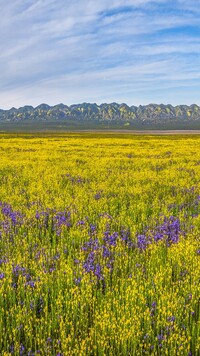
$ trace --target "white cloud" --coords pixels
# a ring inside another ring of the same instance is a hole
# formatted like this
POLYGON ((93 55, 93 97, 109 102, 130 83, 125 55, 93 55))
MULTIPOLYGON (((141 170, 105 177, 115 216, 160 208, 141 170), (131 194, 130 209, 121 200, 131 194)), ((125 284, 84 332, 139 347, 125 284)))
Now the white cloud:
MULTIPOLYGON (((148 83, 148 90, 153 92, 156 84, 161 90, 165 86, 185 86, 186 91, 188 85, 193 86, 195 96, 196 80, 199 76, 199 69, 200 41, 198 35, 200 31, 199 16, 199 0, 168 1, 164 0, 153 1, 149 0, 76 0, 72 1, 66 0, 1 0, 0 7, 2 18, 0 24, 0 44, 1 48, 0 57, 1 74, 0 87, 0 107, 18 106, 28 103, 39 104, 42 100, 50 103, 55 101, 69 103, 83 101, 90 97, 98 101, 106 95, 110 98, 112 93, 117 98, 124 94, 120 91, 127 87, 128 92, 135 92, 139 87, 146 97, 144 83, 148 83), (193 72, 189 69, 192 60, 193 72), (196 32, 191 30, 191 25, 196 32)), ((127 102, 129 97, 127 93, 127 102)))

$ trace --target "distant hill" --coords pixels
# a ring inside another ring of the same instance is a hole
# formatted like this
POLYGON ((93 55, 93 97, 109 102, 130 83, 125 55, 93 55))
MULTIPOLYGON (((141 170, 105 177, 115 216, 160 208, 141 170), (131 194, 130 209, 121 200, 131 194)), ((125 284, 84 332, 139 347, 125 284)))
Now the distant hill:
POLYGON ((58 123, 59 126, 82 127, 92 128, 97 126, 102 127, 111 127, 140 128, 153 128, 180 129, 189 128, 200 129, 200 106, 194 104, 190 106, 184 105, 173 106, 171 105, 160 105, 154 104, 135 106, 129 106, 124 103, 120 104, 116 103, 105 103, 100 105, 88 103, 69 105, 59 104, 54 106, 50 106, 46 104, 41 104, 37 107, 27 106, 5 110, 0 109, 0 130, 4 125, 15 126, 32 125, 45 127, 52 124, 55 128, 58 123))

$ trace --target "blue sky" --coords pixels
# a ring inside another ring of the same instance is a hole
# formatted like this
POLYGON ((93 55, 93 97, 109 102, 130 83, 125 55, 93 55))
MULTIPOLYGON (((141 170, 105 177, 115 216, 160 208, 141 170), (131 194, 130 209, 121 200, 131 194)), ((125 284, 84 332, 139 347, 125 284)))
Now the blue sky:
POLYGON ((130 105, 135 105, 153 103, 190 104, 195 103, 200 105, 200 0, 70 0, 0 0, 0 11, 1 15, 0 28, 0 108, 8 109, 13 106, 18 107, 28 104, 35 106, 43 102, 53 105, 62 102, 68 105, 76 103, 89 102, 125 102, 130 105))

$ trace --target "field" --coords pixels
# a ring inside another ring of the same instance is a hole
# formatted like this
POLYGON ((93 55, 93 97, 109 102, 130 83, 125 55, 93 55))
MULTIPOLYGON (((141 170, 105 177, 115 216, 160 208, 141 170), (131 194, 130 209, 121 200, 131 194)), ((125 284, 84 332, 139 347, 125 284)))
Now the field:
POLYGON ((112 355, 200 355, 199 319, 200 271, 200 136, 141 136, 113 134, 78 133, 49 135, 41 134, 2 134, 0 136, 0 350, 1 356, 20 355, 95 356, 112 355))

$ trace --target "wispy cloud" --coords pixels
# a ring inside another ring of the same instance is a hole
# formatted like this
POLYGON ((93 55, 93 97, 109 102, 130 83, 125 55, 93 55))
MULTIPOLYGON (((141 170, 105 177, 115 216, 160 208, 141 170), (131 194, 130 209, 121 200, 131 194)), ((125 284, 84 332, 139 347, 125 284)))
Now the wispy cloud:
POLYGON ((67 104, 86 101, 125 101, 130 104, 140 104, 150 102, 171 102, 172 104, 196 102, 200 104, 198 93, 200 88, 199 80, 200 74, 200 0, 109 0, 96 1, 92 0, 17 0, 1 0, 0 7, 2 18, 0 24, 0 66, 1 70, 0 87, 0 107, 6 108, 28 104, 36 105, 42 102, 53 104, 62 101, 67 104))

